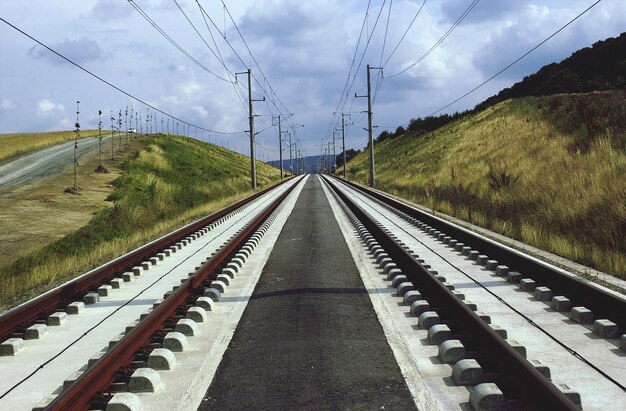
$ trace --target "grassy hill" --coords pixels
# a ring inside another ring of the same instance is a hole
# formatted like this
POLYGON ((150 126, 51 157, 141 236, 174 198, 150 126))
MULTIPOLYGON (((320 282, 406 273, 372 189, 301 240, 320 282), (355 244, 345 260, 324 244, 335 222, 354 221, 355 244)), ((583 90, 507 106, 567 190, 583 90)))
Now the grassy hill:
MULTIPOLYGON (((129 153, 122 166, 123 175, 114 181, 114 188, 107 201, 113 202, 113 206, 100 209, 88 224, 76 232, 17 261, 11 265, 0 269, 0 307, 6 308, 102 264, 201 216, 205 215, 225 206, 250 193, 249 158, 217 146, 180 136, 153 135, 142 137, 143 149, 129 153)), ((259 190, 279 180, 279 170, 258 161, 257 174, 259 190)))
MULTIPOLYGON (((75 139, 75 131, 54 131, 52 132, 22 133, 4 134, 0 134, 0 160, 2 160, 17 155, 45 148, 57 144, 75 139)), ((98 136, 98 130, 85 130, 80 132, 80 139, 90 137, 98 136)), ((106 135, 106 129, 102 132, 106 135)))
MULTIPOLYGON (((626 149, 626 91, 532 97, 504 101, 481 112, 459 119, 430 133, 407 133, 375 144, 377 188, 562 256, 626 279, 626 149)), ((368 155, 365 151, 347 164, 348 178, 366 184, 368 176, 368 155)))

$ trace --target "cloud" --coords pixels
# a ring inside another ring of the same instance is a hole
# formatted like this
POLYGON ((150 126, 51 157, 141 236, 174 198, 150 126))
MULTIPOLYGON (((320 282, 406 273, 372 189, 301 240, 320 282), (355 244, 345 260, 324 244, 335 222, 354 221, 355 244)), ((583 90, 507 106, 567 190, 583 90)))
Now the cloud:
POLYGON ((43 117, 57 117, 61 115, 65 115, 65 109, 64 105, 59 103, 55 103, 47 99, 43 99, 38 102, 37 107, 37 112, 38 116, 43 117))
MULTIPOLYGON (((481 23, 491 21, 504 19, 525 7, 531 1, 527 0, 517 0, 513 1, 499 0, 484 0, 475 6, 464 21, 465 24, 470 23, 481 23)), ((441 9, 444 21, 450 23, 455 21, 461 16, 471 3, 466 0, 447 0, 442 4, 441 9)))
POLYGON ((208 112, 203 106, 199 105, 195 105, 191 107, 192 111, 196 113, 200 118, 207 118, 209 113, 208 112))
POLYGON ((7 111, 15 109, 17 107, 15 103, 12 100, 5 98, 1 100, 0 105, 0 109, 4 111, 7 111))
MULTIPOLYGON (((97 42, 88 38, 83 36, 78 40, 66 40, 51 47, 62 55, 75 62, 80 64, 101 59, 103 57, 103 53, 97 42)), ((55 64, 67 64, 64 60, 40 46, 37 45, 29 48, 28 55, 36 59, 46 60, 55 64)))
POLYGON ((130 16, 133 10, 126 2, 121 2, 117 0, 98 0, 97 4, 96 4, 89 15, 94 18, 103 22, 109 22, 109 21, 122 19, 130 16))

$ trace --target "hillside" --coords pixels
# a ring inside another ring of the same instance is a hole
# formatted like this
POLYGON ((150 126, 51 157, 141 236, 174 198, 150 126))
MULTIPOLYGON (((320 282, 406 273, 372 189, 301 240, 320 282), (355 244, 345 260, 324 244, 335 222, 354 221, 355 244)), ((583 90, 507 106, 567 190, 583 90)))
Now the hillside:
MULTIPOLYGON (((626 279, 626 122, 626 90, 597 93, 530 97, 502 102, 479 113, 459 119, 433 132, 422 134, 409 133, 375 144, 377 188, 519 240, 526 243, 626 279)), ((348 164, 348 178, 366 184, 368 176, 368 157, 365 151, 348 164)))
MULTIPOLYGON (((10 265, 0 268, 0 307, 13 305, 29 297, 29 293, 39 293, 103 263, 192 220, 221 208, 250 193, 249 158, 220 147, 180 136, 152 135, 141 138, 139 150, 129 151, 122 165, 122 175, 113 182, 114 189, 106 201, 113 204, 99 209, 88 223, 77 231, 49 245, 34 251, 10 265)), ((257 162, 257 175, 259 190, 279 180, 278 169, 257 162)), ((48 212, 52 215, 56 212, 52 207, 48 212)))
POLYGON ((521 81, 478 104, 472 109, 461 112, 411 119, 406 129, 400 125, 394 132, 383 131, 377 138, 377 142, 402 135, 407 131, 414 134, 424 134, 435 130, 460 118, 478 113, 483 110, 507 99, 534 96, 543 96, 564 93, 580 93, 597 91, 620 90, 626 89, 626 32, 617 37, 596 42, 592 46, 578 50, 569 57, 558 63, 551 63, 541 68, 538 72, 526 77, 521 81))
MULTIPOLYGON (((0 161, 17 155, 26 153, 45 148, 57 144, 74 140, 75 138, 75 131, 54 131, 52 132, 20 133, 4 134, 0 134, 0 161)), ((80 133, 80 139, 91 137, 98 136, 98 130, 82 130, 80 133)))

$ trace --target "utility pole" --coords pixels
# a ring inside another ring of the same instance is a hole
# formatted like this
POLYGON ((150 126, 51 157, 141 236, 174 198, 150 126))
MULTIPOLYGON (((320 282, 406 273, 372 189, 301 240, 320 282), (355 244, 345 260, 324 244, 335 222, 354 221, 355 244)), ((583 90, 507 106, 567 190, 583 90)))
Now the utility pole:
POLYGON ((77 114, 75 126, 76 128, 75 132, 76 134, 75 138, 74 155, 74 176, 73 187, 76 193, 78 189, 77 183, 78 165, 78 159, 77 155, 78 147, 78 140, 80 131, 79 116, 79 101, 77 101, 77 110, 76 114, 77 114))
POLYGON ((355 92, 355 97, 367 97, 368 101, 368 131, 369 151, 370 157, 369 178, 369 182, 371 188, 375 187, 375 179, 374 156, 373 127, 372 124, 372 114, 371 87, 371 70, 383 70, 383 67, 371 67, 368 63, 367 68, 367 96, 357 96, 355 92))
MULTIPOLYGON (((134 110, 132 106, 131 106, 130 123, 131 128, 132 128, 134 116, 134 110)), ((136 134, 136 128, 135 126, 135 131, 131 134, 136 134)), ((131 138, 132 140, 132 135, 131 138)))
POLYGON ((343 159, 343 176, 345 180, 346 178, 346 167, 347 169, 346 162, 346 158, 345 137, 345 123, 344 114, 342 111, 341 115, 342 123, 342 139, 343 159))
POLYGON ((111 129, 112 133, 111 140, 111 160, 114 160, 114 140, 115 124, 115 120, 113 112, 113 110, 111 110, 111 129))
POLYGON ((98 136, 99 140, 99 168, 103 167, 102 166, 102 132, 101 134, 102 128, 102 116, 101 118, 102 112, 103 111, 99 110, 99 122, 98 126, 99 134, 98 136))
POLYGON ((278 120, 278 127, 279 147, 279 153, 280 173, 280 180, 284 179, 283 163, 282 142, 282 136, 281 119, 281 115, 279 114, 277 118, 278 120))
POLYGON ((333 155, 331 175, 332 173, 333 175, 336 170, 336 164, 337 166, 336 159, 336 134, 334 130, 333 133, 333 143, 332 141, 333 147, 333 155))
MULTIPOLYGON (((331 158, 331 145, 333 144, 330 140, 328 143, 328 156, 329 170, 329 174, 333 174, 333 162, 331 158)), ((333 139, 334 137, 334 132, 333 134, 333 139)))
POLYGON ((257 186, 256 175, 255 144, 254 124, 253 107, 252 91, 251 74, 251 69, 247 69, 248 85, 249 109, 249 122, 250 144, 251 168, 251 183, 252 189, 256 189, 257 186))
POLYGON ((126 106, 124 119, 126 131, 125 129, 126 140, 127 145, 128 143, 128 110, 128 106, 126 106))
POLYGON ((290 167, 290 175, 293 176, 293 167, 292 150, 292 146, 291 133, 289 133, 289 149, 290 167))
POLYGON ((248 84, 249 110, 249 125, 250 141, 251 177, 251 185, 252 189, 256 189, 257 185, 256 174, 256 164, 255 143, 254 122, 253 105, 253 101, 265 101, 265 97, 260 100, 256 100, 252 98, 252 83, 251 81, 252 77, 251 73, 251 69, 247 69, 247 71, 243 72, 235 73, 235 77, 237 78, 237 75, 247 74, 248 84))
POLYGON ((122 112, 120 108, 118 116, 118 126, 119 144, 119 150, 122 151, 122 138, 121 134, 122 116, 122 112))

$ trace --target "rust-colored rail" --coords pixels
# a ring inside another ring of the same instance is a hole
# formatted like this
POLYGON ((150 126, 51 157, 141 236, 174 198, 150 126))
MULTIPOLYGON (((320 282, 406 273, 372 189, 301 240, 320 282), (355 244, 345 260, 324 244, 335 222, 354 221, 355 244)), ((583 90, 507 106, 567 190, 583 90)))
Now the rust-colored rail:
POLYGON ((199 270, 166 299, 147 317, 114 346, 103 355, 99 361, 85 371, 75 382, 56 397, 45 409, 50 410, 88 410, 90 400, 101 391, 107 388, 113 381, 119 369, 132 361, 135 354, 141 347, 148 344, 154 333, 159 331, 170 317, 174 316, 177 309, 181 306, 186 304, 190 296, 201 294, 199 290, 204 282, 223 261, 243 244, 263 223, 294 188, 298 184, 293 184, 258 216, 202 266, 199 270))
POLYGON ((44 319, 46 314, 69 304, 89 291, 94 291, 101 284, 130 269, 148 258, 169 247, 205 226, 210 224, 282 184, 288 180, 283 181, 252 194, 243 199, 212 214, 196 221, 137 249, 65 284, 21 305, 6 312, 0 316, 0 342, 12 336, 18 330, 23 330, 39 319, 44 319))
POLYGON ((376 240, 429 303, 433 307, 455 335, 462 340, 468 351, 478 352, 477 359, 487 370, 497 373, 497 382, 505 394, 522 399, 538 409, 547 410, 577 410, 576 406, 546 378, 471 310, 401 246, 392 239, 366 212, 335 186, 337 179, 334 184, 329 184, 339 197, 376 240))
POLYGON ((557 295, 563 295, 570 299, 574 306, 583 306, 591 310, 596 318, 605 318, 614 322, 619 326, 621 331, 626 331, 626 299, 615 294, 606 291, 586 281, 573 276, 566 275, 546 264, 534 259, 529 258, 523 254, 484 238, 478 236, 472 232, 451 224, 437 217, 414 208, 402 202, 374 190, 346 180, 340 180, 354 188, 369 195, 382 202, 410 216, 419 220, 474 249, 511 268, 522 273, 526 277, 531 278, 539 284, 550 288, 557 295))

